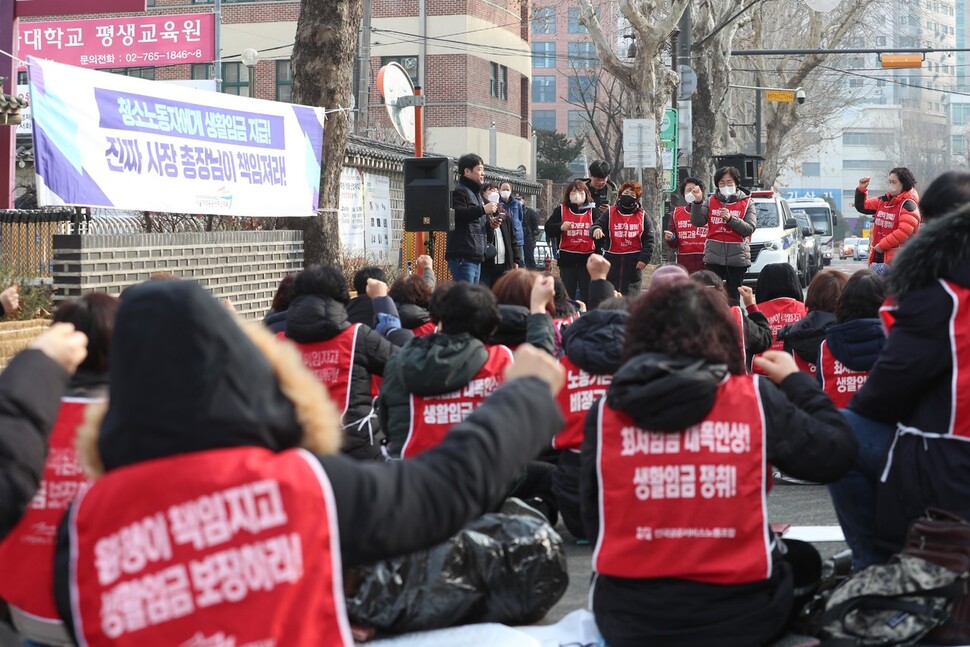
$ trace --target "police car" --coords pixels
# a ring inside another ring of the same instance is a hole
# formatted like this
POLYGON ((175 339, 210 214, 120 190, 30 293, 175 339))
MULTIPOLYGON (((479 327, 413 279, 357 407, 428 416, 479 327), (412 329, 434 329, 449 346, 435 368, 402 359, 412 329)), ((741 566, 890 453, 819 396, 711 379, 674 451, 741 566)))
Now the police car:
POLYGON ((750 247, 752 264, 743 278, 746 284, 756 283, 762 267, 774 263, 789 263, 795 270, 804 286, 808 277, 808 261, 805 248, 801 244, 802 234, 787 203, 776 193, 770 190, 753 190, 750 195, 756 209, 757 227, 750 239, 750 247))

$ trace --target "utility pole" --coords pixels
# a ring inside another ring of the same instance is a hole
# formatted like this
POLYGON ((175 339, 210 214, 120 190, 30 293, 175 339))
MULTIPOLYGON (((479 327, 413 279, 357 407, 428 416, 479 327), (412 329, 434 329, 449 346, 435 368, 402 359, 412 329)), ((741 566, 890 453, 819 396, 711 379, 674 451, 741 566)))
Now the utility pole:
MULTIPOLYGON (((3 79, 0 94, 16 95, 17 69, 18 65, 16 60, 18 40, 17 35, 17 19, 15 15, 15 3, 11 1, 0 2, 0 48, 12 56, 0 55, 0 75, 3 79)), ((15 160, 16 152, 16 127, 0 127, 0 208, 5 209, 14 208, 14 193, 16 182, 15 160)))

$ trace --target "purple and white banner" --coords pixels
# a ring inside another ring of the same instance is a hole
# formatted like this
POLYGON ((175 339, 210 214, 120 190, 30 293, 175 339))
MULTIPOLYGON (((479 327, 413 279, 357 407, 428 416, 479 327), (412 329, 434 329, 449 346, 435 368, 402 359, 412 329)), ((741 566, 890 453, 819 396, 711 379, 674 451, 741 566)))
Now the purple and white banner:
POLYGON ((318 205, 324 119, 322 109, 207 92, 29 58, 28 62, 38 196, 41 205, 76 205, 162 212, 261 217, 303 217, 312 215, 318 205))

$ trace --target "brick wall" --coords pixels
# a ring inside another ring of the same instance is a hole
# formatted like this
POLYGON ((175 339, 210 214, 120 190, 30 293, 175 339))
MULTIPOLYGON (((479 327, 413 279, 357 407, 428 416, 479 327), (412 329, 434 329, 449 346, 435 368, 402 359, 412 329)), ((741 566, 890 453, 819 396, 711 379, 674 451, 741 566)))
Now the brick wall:
POLYGON ((182 278, 195 280, 217 297, 230 299, 243 318, 260 319, 269 308, 280 280, 286 274, 303 268, 303 248, 302 231, 246 231, 108 235, 54 235, 53 281, 57 300, 76 297, 92 291, 117 295, 126 287, 148 279, 154 272, 168 272, 182 278))

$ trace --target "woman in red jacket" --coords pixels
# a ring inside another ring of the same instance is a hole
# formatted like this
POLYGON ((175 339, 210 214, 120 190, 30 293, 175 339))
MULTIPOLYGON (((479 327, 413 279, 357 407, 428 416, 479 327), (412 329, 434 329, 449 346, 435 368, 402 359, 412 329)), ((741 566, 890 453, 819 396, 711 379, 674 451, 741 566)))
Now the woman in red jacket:
POLYGON ((855 207, 860 213, 875 212, 868 263, 890 263, 898 248, 908 239, 917 233, 920 222, 918 203, 919 197, 915 189, 916 179, 907 167, 896 167, 891 170, 888 176, 886 194, 878 197, 868 198, 869 176, 861 178, 855 193, 855 207))

